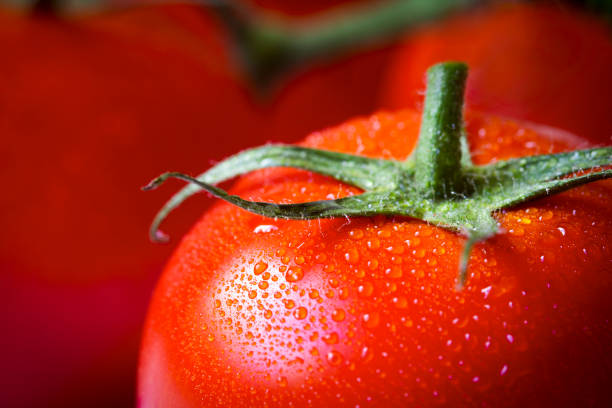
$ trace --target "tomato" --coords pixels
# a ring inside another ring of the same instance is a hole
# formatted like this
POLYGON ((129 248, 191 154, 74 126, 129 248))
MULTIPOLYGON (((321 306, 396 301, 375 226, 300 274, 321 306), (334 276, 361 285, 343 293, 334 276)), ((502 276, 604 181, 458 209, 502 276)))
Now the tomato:
MULTIPOLYGON (((3 349, 2 400, 8 406, 83 406, 118 406, 131 404, 140 330, 146 309, 147 298, 171 248, 151 244, 146 235, 151 213, 166 199, 165 193, 152 197, 138 190, 144 179, 168 166, 194 171, 239 149, 273 140, 294 140, 315 129, 373 109, 377 82, 355 86, 364 77, 376 77, 386 56, 375 52, 301 73, 267 99, 257 99, 238 74, 226 48, 225 32, 214 17, 198 8, 177 5, 142 9, 62 21, 0 12, 0 48, 3 54, 0 70, 0 132, 2 136, 0 175, 4 195, 0 203, 0 268, 3 273, 3 349)), ((169 230, 178 235, 201 210, 201 201, 170 223, 169 230)))
MULTIPOLYGON (((383 216, 309 221, 294 221, 264 218, 225 203, 216 203, 185 236, 169 262, 155 290, 149 311, 140 356, 138 401, 141 407, 165 406, 184 407, 207 406, 257 407, 262 406, 606 406, 611 400, 609 381, 612 301, 608 293, 612 288, 612 209, 605 203, 612 198, 612 182, 602 181, 495 213, 503 232, 476 246, 471 256, 467 284, 463 290, 455 290, 458 260, 464 237, 412 218, 383 216)), ((310 135, 303 145, 367 156, 404 160, 414 147, 421 119, 416 111, 406 110, 395 113, 383 112, 310 135)), ((562 151, 585 143, 565 132, 543 127, 534 127, 471 112, 465 120, 474 163, 482 164, 513 157, 562 151)), ((283 203, 303 202, 355 195, 359 190, 326 177, 298 170, 276 168, 257 171, 240 179, 230 192, 250 200, 283 203)))
POLYGON ((609 27, 601 21, 572 9, 564 9, 557 5, 501 4, 435 24, 409 35, 394 56, 382 93, 381 106, 388 108, 414 107, 420 105, 424 83, 423 71, 432 64, 446 60, 460 60, 470 64, 471 72, 467 87, 467 105, 473 109, 562 128, 596 143, 609 143, 612 136, 612 118, 609 114, 612 105, 608 96, 612 91, 612 80, 607 69, 612 63, 612 43, 609 27))

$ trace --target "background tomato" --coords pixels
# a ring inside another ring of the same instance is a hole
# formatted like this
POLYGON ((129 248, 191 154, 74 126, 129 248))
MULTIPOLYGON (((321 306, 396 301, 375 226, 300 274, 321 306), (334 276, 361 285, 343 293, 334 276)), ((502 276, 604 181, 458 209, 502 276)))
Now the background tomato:
MULTIPOLYGON (((612 211, 604 204, 612 195, 612 183, 606 180, 496 214, 504 232, 476 247, 471 259, 467 287, 455 292, 458 260, 464 238, 415 219, 383 217, 304 221, 267 219, 219 202, 196 224, 173 255, 155 291, 145 329, 139 377, 139 406, 390 406, 605 406, 612 397, 606 385, 608 380, 611 300, 607 294, 612 286, 612 211)), ((418 112, 407 110, 393 114, 384 112, 308 136, 304 145, 374 157, 405 159, 413 148, 420 123, 418 112)), ((476 164, 513 157, 565 150, 581 142, 564 132, 542 128, 537 130, 493 117, 470 114, 465 123, 476 164)), ((353 195, 359 191, 325 177, 298 170, 267 169, 242 178, 231 192, 249 200, 286 203, 311 201, 353 195)))
POLYGON ((388 108, 419 106, 423 93, 414 90, 424 90, 424 72, 431 64, 447 60, 465 61, 472 68, 467 88, 466 104, 473 109, 562 128, 598 143, 609 143, 612 137, 612 118, 609 114, 612 104, 608 96, 612 91, 612 78, 607 73, 612 61, 612 41, 609 27, 601 20, 566 6, 522 3, 514 4, 502 3, 496 6, 453 18, 449 21, 429 26, 407 37, 401 49, 394 56, 386 84, 383 88, 381 106, 388 108))
MULTIPOLYGON (((193 7, 177 5, 130 10, 74 20, 58 20, 46 17, 30 18, 4 11, 0 13, 0 49, 4 52, 0 69, 0 132, 2 136, 0 174, 4 199, 0 201, 0 260, 3 300, 1 319, 5 324, 2 340, 2 405, 11 406, 93 406, 132 406, 139 333, 152 286, 172 248, 150 244, 146 234, 151 217, 168 196, 142 193, 139 189, 151 176, 169 167, 195 172, 239 149, 273 140, 296 140, 308 132, 373 108, 378 82, 362 78, 380 78, 386 53, 381 50, 300 73, 267 99, 259 99, 248 89, 227 53, 225 31, 209 13, 193 7)), ((192 207, 169 223, 169 232, 180 235, 208 202, 195 200, 192 207)))

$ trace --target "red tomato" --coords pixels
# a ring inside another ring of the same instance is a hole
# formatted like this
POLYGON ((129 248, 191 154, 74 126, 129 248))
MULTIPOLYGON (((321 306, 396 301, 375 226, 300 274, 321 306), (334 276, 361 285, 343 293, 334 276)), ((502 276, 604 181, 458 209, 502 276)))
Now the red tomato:
MULTIPOLYGON (((609 379, 612 299, 612 209, 606 204, 612 197, 612 183, 606 180, 495 214, 504 231, 476 247, 471 258, 467 285, 461 292, 454 289, 463 237, 411 218, 383 217, 304 221, 266 219, 224 203, 216 203, 187 234, 172 257, 154 293, 147 320, 141 353, 138 400, 141 407, 171 406, 176 407, 438 406, 606 406, 610 402, 609 379)), ((420 120, 417 111, 406 110, 398 113, 382 113, 310 135, 303 145, 373 157, 405 159, 415 144, 420 120)), ((480 164, 513 157, 566 150, 577 145, 577 139, 557 130, 525 126, 493 117, 470 114, 465 121, 475 163, 480 164)), ((358 193, 357 189, 305 171, 269 168, 242 178, 231 192, 249 200, 290 203, 342 197, 358 193)))
POLYGON ((597 143, 609 143, 612 137, 612 98, 612 78, 609 74, 609 68, 612 64, 612 40, 609 27, 594 17, 583 15, 572 9, 562 9, 558 6, 519 4, 503 4, 474 13, 456 17, 447 22, 432 25, 408 37, 400 50, 395 54, 382 94, 382 106, 392 108, 415 106, 421 104, 425 69, 437 62, 448 60, 464 61, 472 68, 467 87, 466 102, 468 107, 504 116, 546 124, 567 130, 597 143))
MULTIPOLYGON (((272 140, 295 140, 311 130, 372 109, 378 83, 361 80, 381 73, 384 53, 375 53, 302 73, 270 100, 255 101, 227 55, 225 33, 216 20, 201 9, 182 5, 132 10, 74 21, 22 17, 4 12, 0 13, 0 45, 3 55, 0 71, 0 132, 2 138, 0 176, 4 196, 0 203, 0 268, 5 274, 3 352, 2 401, 7 406, 76 406, 89 405, 108 406, 131 405, 139 334, 149 292, 171 248, 150 244, 146 234, 151 215, 167 197, 163 192, 153 197, 138 190, 145 179, 169 166, 194 172, 238 149, 272 140)), ((175 233, 181 232, 202 208, 197 203, 168 227, 175 233)))

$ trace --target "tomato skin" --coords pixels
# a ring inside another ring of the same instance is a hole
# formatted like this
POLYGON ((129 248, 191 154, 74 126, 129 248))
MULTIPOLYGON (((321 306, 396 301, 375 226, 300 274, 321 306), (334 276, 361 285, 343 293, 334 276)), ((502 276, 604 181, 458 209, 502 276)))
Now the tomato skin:
MULTIPOLYGON (((152 215, 167 198, 166 192, 144 193, 138 188, 168 167, 194 172, 237 150, 275 140, 297 140, 309 131, 373 109, 377 83, 356 85, 355 81, 380 73, 384 54, 373 53, 301 73, 267 99, 257 99, 239 75, 227 52, 225 33, 217 20, 199 8, 178 5, 130 10, 72 20, 27 17, 0 11, 0 46, 3 56, 0 66, 0 149, 3 198, 0 202, 0 266, 5 304, 0 319, 4 323, 3 352, 4 374, 0 377, 2 401, 6 406, 83 406, 131 406, 140 332, 150 292, 172 248, 150 243, 146 235, 152 215), (340 81, 348 76, 354 81, 340 81)), ((187 229, 207 201, 196 199, 168 224, 168 232, 175 236, 187 229)))
POLYGON ((420 105, 425 84, 424 72, 430 65, 447 60, 465 61, 471 68, 466 91, 466 105, 472 109, 512 118, 540 123, 564 129, 596 143, 609 143, 612 139, 612 118, 609 114, 612 104, 608 96, 612 91, 612 80, 607 69, 612 63, 612 43, 609 27, 602 21, 574 10, 552 5, 502 4, 429 26, 408 36, 393 58, 381 95, 381 107, 396 109, 420 105))
MULTIPOLYGON (((504 232, 477 246, 471 258, 467 286, 461 293, 454 290, 462 237, 419 221, 398 217, 384 217, 303 221, 273 220, 254 215, 224 203, 216 203, 187 234, 172 257, 154 293, 147 320, 141 352, 138 399, 140 407, 167 406, 351 406, 604 406, 612 399, 607 387, 612 335, 609 325, 612 302, 607 294, 612 287, 612 211, 605 203, 612 195, 612 184, 606 180, 496 214, 504 232)), ((304 145, 377 157, 403 159, 412 151, 418 131, 419 113, 408 110, 394 114, 382 113, 310 135, 304 145)), ((560 131, 543 131, 492 117, 469 114, 466 126, 476 163, 567 149, 578 143, 560 131)), ((241 178, 232 192, 248 199, 288 203, 357 194, 358 190, 321 176, 290 169, 266 169, 241 178)))

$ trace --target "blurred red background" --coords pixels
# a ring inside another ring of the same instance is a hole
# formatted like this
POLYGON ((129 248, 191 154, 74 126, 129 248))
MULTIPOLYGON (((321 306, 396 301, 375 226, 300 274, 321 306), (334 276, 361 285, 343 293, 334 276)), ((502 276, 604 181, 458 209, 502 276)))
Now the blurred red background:
MULTIPOLYGON (((0 160, 0 181, 4 193, 0 203, 0 258, 3 334, 0 347, 4 369, 0 375, 0 405, 14 407, 51 406, 133 406, 140 329, 153 285, 176 241, 210 202, 204 196, 195 198, 170 217, 164 228, 174 239, 170 245, 151 244, 147 237, 148 226, 156 211, 174 190, 170 187, 146 194, 138 188, 163 171, 179 170, 196 175, 214 162, 242 149, 271 141, 294 142, 310 132, 374 110, 420 104, 424 68, 443 59, 466 59, 477 76, 470 81, 467 103, 478 109, 563 128, 582 135, 599 144, 609 143, 612 132, 611 102, 612 80, 604 74, 612 61, 612 48, 608 27, 591 17, 579 15, 571 8, 557 4, 541 11, 503 4, 499 7, 421 28, 395 45, 372 48, 298 71, 263 97, 250 87, 230 54, 225 27, 201 6, 161 5, 92 14, 74 19, 0 8, 0 160), (502 39, 506 52, 491 53, 502 39), (519 23, 530 30, 508 30, 519 23)), ((294 1, 252 0, 251 4, 284 16, 305 16, 347 2, 339 0, 294 1)))
MULTIPOLYGON (((139 335, 150 292, 173 246, 150 244, 147 233, 150 220, 173 190, 144 193, 138 188, 166 169, 179 169, 196 174, 215 161, 241 149, 271 141, 295 141, 312 131, 373 110, 387 51, 377 50, 301 73, 268 98, 258 97, 244 82, 227 51, 225 31, 211 14, 198 7, 175 5, 132 9, 71 20, 40 16, 27 16, 10 11, 0 12, 0 48, 3 54, 0 66, 0 180, 4 191, 0 206, 0 269, 2 273, 2 373, 0 377, 0 406, 133 406, 139 335)), ((195 199, 169 220, 166 229, 177 240, 208 204, 207 199, 195 199)), ((318 10, 325 2, 306 8, 288 1, 286 12, 318 10)))

